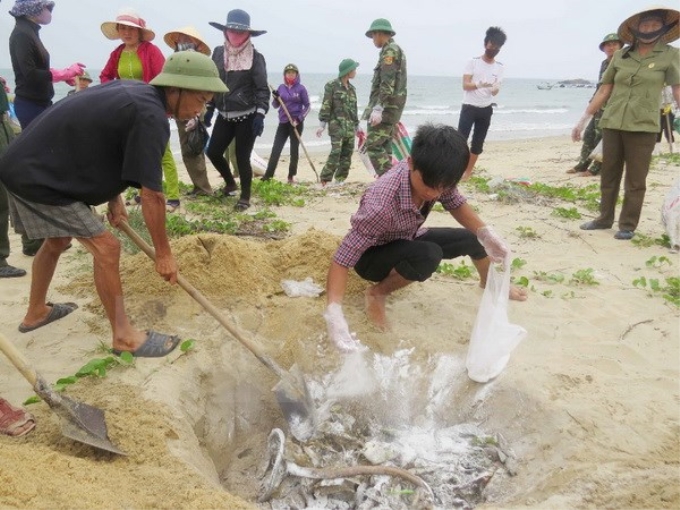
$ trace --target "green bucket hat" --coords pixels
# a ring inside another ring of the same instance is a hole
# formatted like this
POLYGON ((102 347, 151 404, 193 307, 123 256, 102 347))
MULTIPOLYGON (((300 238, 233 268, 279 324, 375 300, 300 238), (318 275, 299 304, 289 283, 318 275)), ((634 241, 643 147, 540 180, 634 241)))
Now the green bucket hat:
POLYGON ((341 78, 346 75, 359 66, 359 63, 353 60, 348 58, 341 61, 339 65, 339 71, 338 78, 341 78))
POLYGON ((228 92, 227 87, 220 78, 217 68, 211 58, 201 53, 194 51, 180 51, 172 54, 166 61, 161 72, 148 83, 152 85, 211 92, 228 92))
POLYGON ((617 33, 610 33, 608 34, 607 34, 599 45, 599 48, 602 52, 604 45, 608 42, 613 42, 611 41, 619 42, 620 45, 623 46, 623 44, 620 38, 617 33))
POLYGON ((383 18, 380 18, 373 21, 370 27, 366 33, 367 38, 372 38, 372 33, 375 31, 385 32, 390 34, 393 37, 396 33, 392 28, 391 24, 388 20, 383 18))
POLYGON ((297 66, 295 64, 289 63, 284 68, 284 74, 289 71, 293 71, 299 74, 299 70, 297 66))

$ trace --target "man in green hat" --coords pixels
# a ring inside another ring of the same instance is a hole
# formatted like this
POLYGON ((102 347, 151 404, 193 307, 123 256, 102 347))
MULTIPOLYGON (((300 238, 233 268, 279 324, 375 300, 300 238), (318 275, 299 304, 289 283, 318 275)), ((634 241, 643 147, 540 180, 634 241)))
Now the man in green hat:
POLYGON ((355 133, 360 137, 364 134, 359 128, 358 111, 356 89, 350 82, 356 75, 356 69, 360 64, 352 59, 344 59, 339 65, 338 78, 326 83, 319 118, 321 125, 317 131, 317 137, 321 136, 327 124, 331 142, 331 151, 320 176, 321 185, 324 186, 335 178, 337 183, 344 181, 347 177, 351 163, 351 157, 354 149, 355 133))
POLYGON ((187 51, 174 53, 164 64, 162 72, 148 84, 132 80, 114 80, 57 103, 32 122, 31 127, 12 143, 0 163, 0 180, 11 195, 10 212, 15 230, 32 238, 46 238, 33 261, 31 289, 27 313, 19 327, 20 332, 31 331, 67 316, 78 307, 75 303, 48 303, 46 296, 61 253, 74 237, 94 256, 94 283, 112 328, 112 345, 115 354, 125 350, 139 357, 158 357, 168 355, 180 341, 179 337, 134 328, 125 313, 119 267, 120 243, 90 207, 108 203, 108 221, 115 227, 128 218, 121 194, 128 187, 141 188, 142 213, 155 248, 155 269, 164 279, 172 283, 177 282, 177 264, 172 254, 165 229, 165 198, 162 191, 161 161, 170 136, 168 116, 183 120, 195 118, 215 92, 227 91, 211 58, 197 52, 187 51))
MULTIPOLYGON (((577 174, 580 176, 594 176, 599 175, 601 166, 601 161, 593 160, 591 154, 600 141, 602 137, 601 131, 598 126, 601 117, 604 110, 602 107, 593 117, 584 131, 583 140, 579 161, 575 166, 567 171, 568 174, 577 174)), ((600 85, 602 77, 616 51, 622 48, 622 43, 617 33, 609 33, 603 39, 599 46, 600 51, 605 52, 606 58, 602 61, 598 77, 597 89, 600 85)))
POLYGON ((377 174, 381 175, 392 167, 392 150, 391 143, 396 125, 400 120, 407 99, 407 72, 406 57, 403 51, 395 42, 393 38, 395 32, 387 19, 381 18, 374 20, 365 35, 372 39, 375 46, 380 49, 378 63, 374 70, 369 101, 361 119, 368 121, 366 145, 366 152, 377 174))

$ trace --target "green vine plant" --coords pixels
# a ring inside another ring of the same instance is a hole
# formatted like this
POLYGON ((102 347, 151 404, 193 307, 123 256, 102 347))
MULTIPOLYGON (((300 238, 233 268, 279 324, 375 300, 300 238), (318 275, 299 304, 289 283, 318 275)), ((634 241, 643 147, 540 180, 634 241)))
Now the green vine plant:
POLYGON ((435 271, 439 274, 452 277, 458 280, 466 280, 474 277, 474 266, 466 264, 465 260, 461 260, 460 264, 456 266, 456 265, 449 263, 441 263, 435 271))
POLYGON ((575 207, 567 208, 561 207, 557 207, 553 209, 551 215, 567 219, 581 219, 582 216, 575 207))
POLYGON ((599 282, 595 278, 593 274, 595 269, 590 268, 578 270, 572 274, 572 276, 569 282, 570 284, 581 285, 591 285, 589 286, 599 285, 599 282))
POLYGON ((648 290, 648 296, 659 296, 671 304, 677 307, 680 307, 680 277, 670 277, 665 279, 665 283, 663 286, 659 279, 641 277, 633 280, 633 286, 642 288, 648 290))

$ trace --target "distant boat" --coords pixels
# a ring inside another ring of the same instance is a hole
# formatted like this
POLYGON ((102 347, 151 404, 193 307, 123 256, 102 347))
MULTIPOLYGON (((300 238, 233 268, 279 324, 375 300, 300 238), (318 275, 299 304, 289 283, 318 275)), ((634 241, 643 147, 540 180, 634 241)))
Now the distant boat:
POLYGON ((537 87, 540 90, 548 90, 552 89, 553 85, 551 84, 538 84, 537 87))

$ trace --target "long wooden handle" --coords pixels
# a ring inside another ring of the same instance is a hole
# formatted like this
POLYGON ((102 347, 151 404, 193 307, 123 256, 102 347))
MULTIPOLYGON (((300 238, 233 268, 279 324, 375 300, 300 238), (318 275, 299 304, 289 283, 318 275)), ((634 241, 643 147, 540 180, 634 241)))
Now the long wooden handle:
MULTIPOLYGON (((244 337, 220 312, 211 302, 180 274, 178 274, 177 279, 178 284, 209 313, 233 336, 242 344, 252 352, 258 359, 261 362, 281 378, 285 375, 281 367, 261 351, 260 347, 250 340, 244 337)), ((155 250, 135 231, 134 231, 126 221, 122 221, 118 227, 122 231, 143 251, 153 260, 155 260, 155 250)))
MULTIPOLYGON (((283 100, 278 96, 277 98, 279 103, 283 109, 300 144, 315 174, 317 182, 319 181, 319 176, 310 157, 304 144, 299 133, 293 123, 293 120, 283 100)), ((269 87, 272 92, 274 92, 274 88, 269 83, 269 87)))
POLYGON ((9 359, 12 363, 34 388, 35 388, 38 378, 37 374, 33 368, 29 366, 28 362, 21 352, 4 336, 0 333, 0 349, 9 359))

